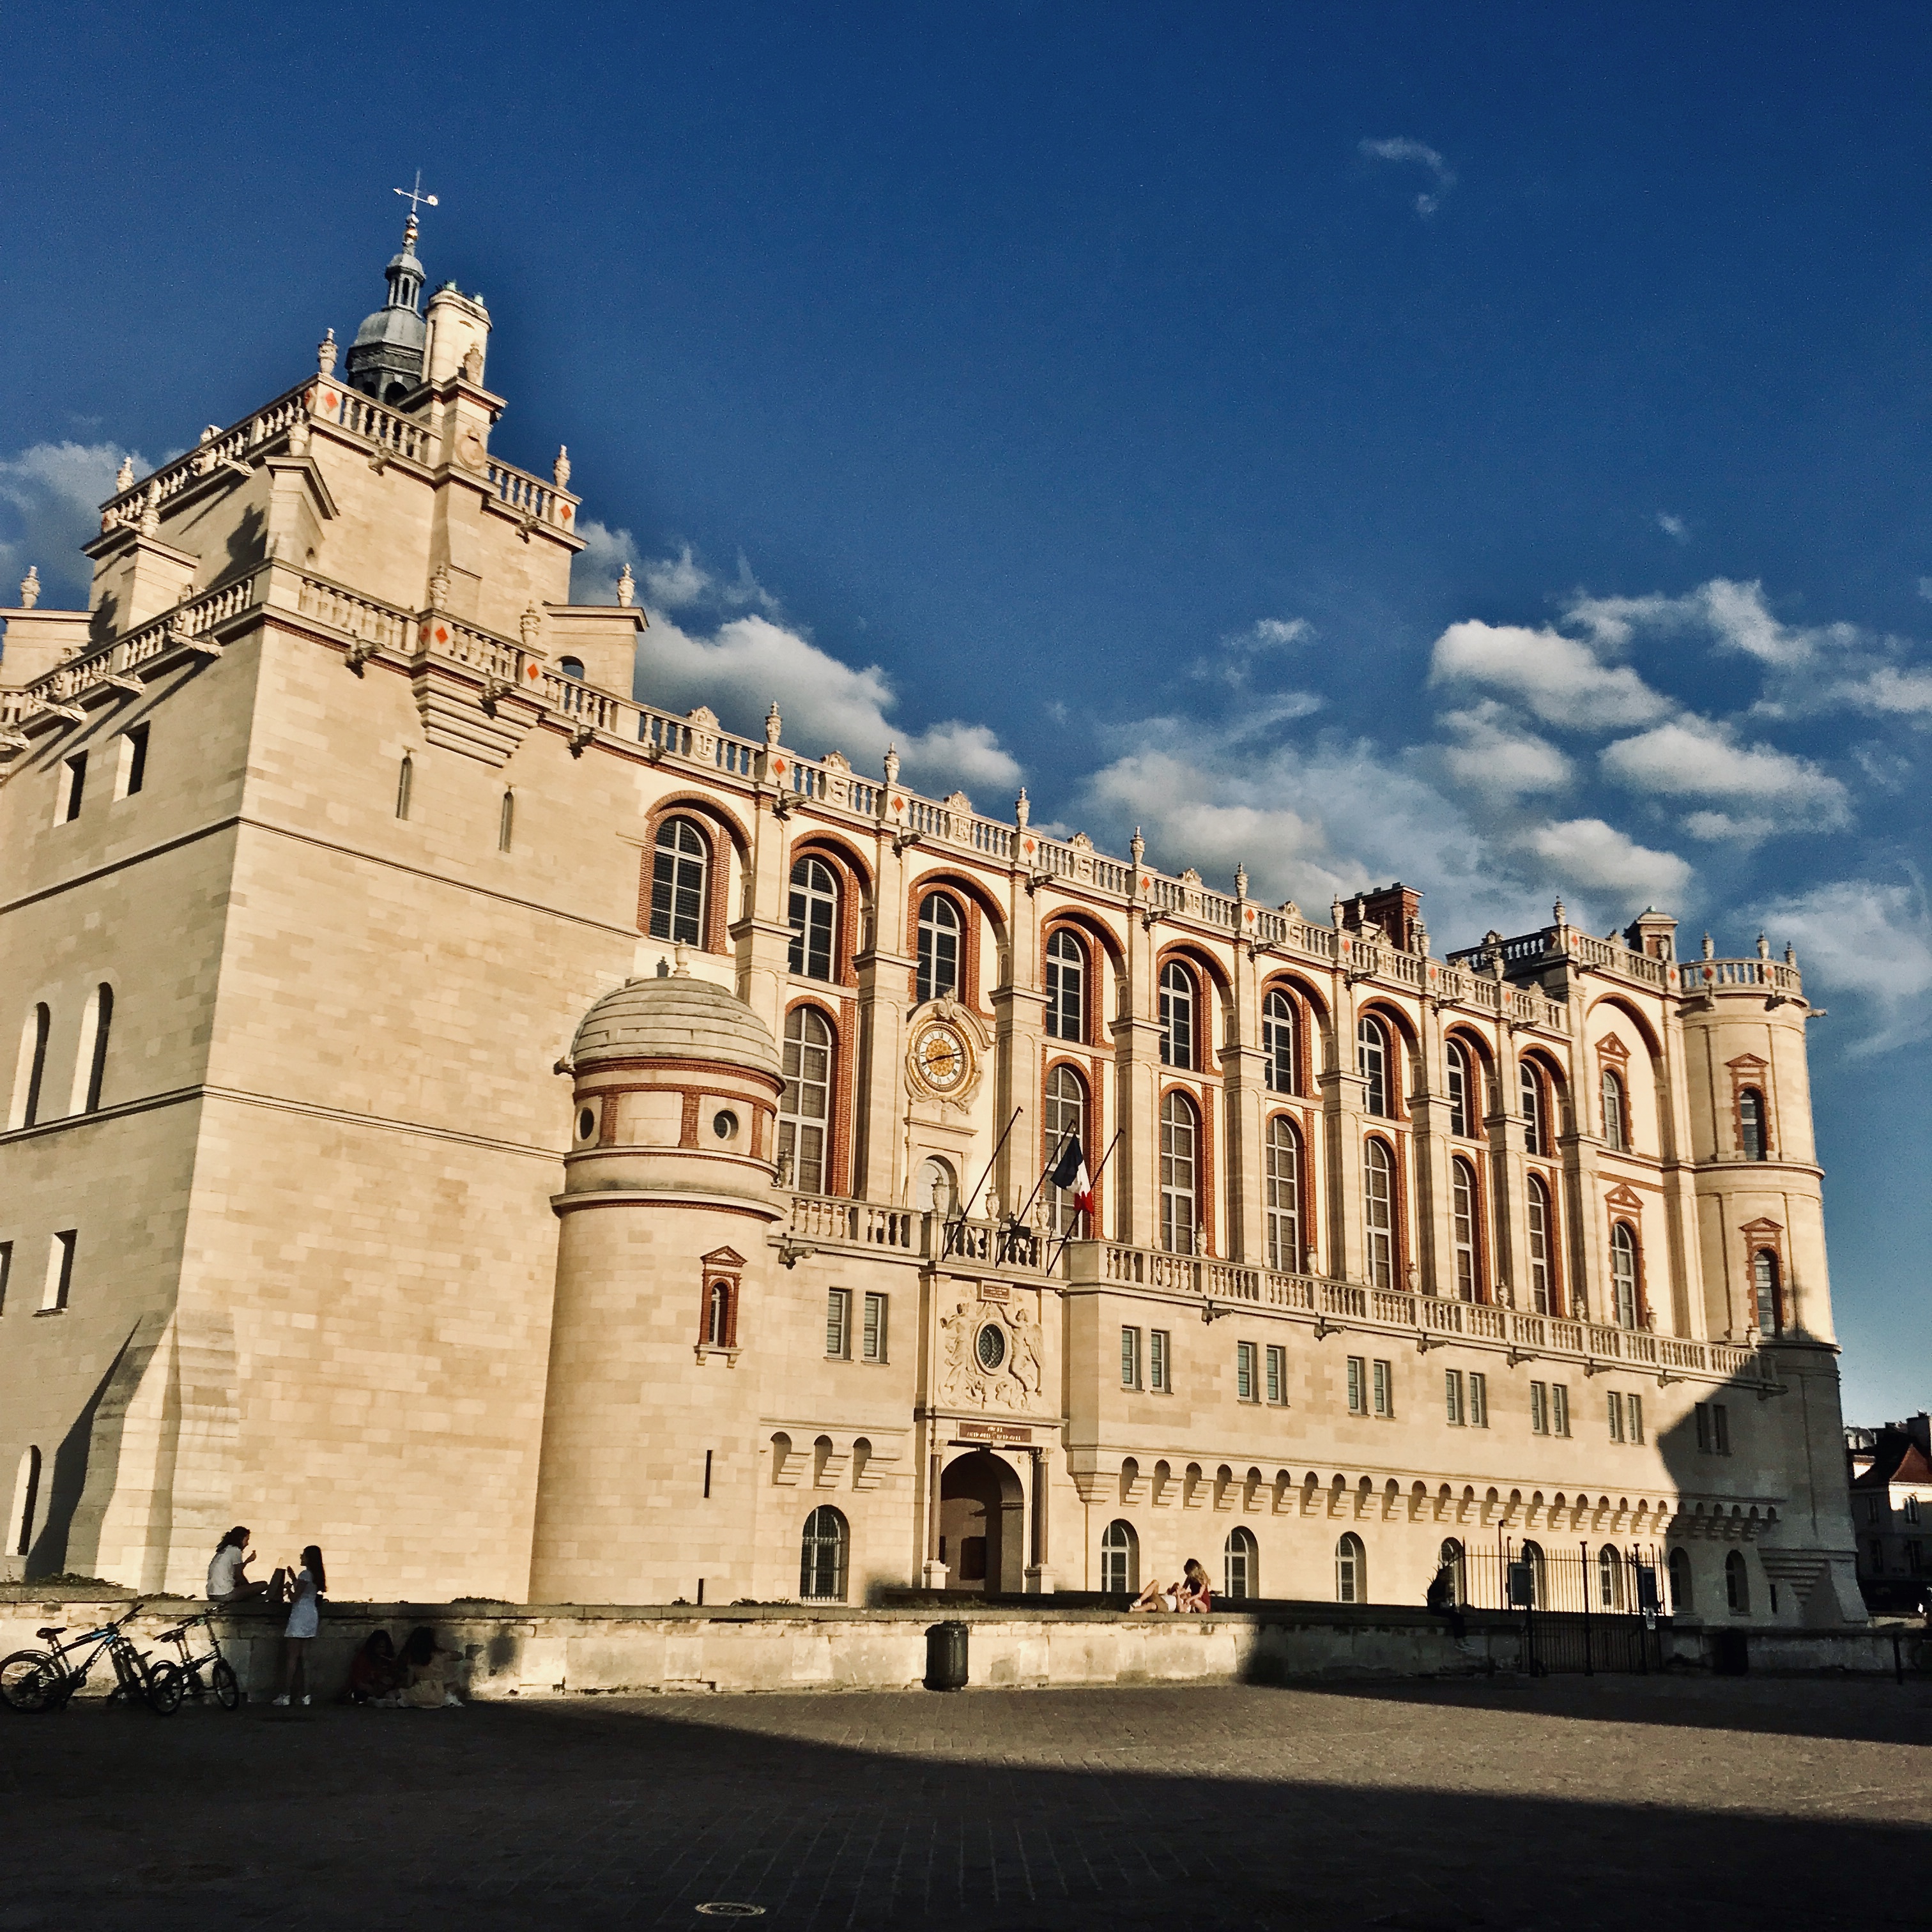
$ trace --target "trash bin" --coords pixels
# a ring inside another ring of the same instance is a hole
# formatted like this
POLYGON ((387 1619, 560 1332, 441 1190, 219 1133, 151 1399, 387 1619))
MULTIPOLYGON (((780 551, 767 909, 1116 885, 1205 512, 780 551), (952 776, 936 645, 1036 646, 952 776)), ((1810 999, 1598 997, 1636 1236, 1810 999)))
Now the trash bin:
POLYGON ((1728 1629, 1714 1632, 1712 1641, 1712 1667, 1715 1674, 1742 1676, 1749 1673, 1749 1653, 1748 1635, 1743 1630, 1728 1629))
POLYGON ((954 1691, 965 1687, 968 1675, 968 1626, 962 1621, 949 1620, 929 1627, 927 1634, 927 1667, 924 1682, 926 1689, 938 1691, 954 1691))

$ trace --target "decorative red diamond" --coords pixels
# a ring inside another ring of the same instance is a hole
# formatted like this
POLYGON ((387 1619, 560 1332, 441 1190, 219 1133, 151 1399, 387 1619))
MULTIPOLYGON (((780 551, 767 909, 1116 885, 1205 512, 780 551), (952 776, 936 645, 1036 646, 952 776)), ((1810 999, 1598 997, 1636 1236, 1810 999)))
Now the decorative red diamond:
POLYGON ((538 676, 538 670, 536 664, 532 664, 526 667, 526 676, 532 680, 536 680, 538 676))
POLYGON ((324 408, 332 411, 338 407, 338 398, 333 392, 325 394, 324 408))
POLYGON ((446 644, 448 640, 448 634, 446 628, 440 625, 436 627, 436 641, 440 644, 446 644))
POLYGON ((775 776, 782 776, 786 769, 786 762, 782 758, 772 759, 771 768, 775 776))
POLYGON ((430 627, 426 622, 419 628, 419 641, 428 642, 430 634, 430 627))

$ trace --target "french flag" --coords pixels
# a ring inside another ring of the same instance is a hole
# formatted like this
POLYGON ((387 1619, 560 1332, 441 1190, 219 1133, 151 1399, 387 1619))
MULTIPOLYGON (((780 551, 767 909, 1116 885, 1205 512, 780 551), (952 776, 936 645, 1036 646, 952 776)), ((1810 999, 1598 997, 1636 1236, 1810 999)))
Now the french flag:
POLYGON ((1093 1184, 1078 1138, 1072 1136, 1050 1177, 1055 1187, 1073 1192, 1078 1210, 1090 1217, 1096 1211, 1093 1184))

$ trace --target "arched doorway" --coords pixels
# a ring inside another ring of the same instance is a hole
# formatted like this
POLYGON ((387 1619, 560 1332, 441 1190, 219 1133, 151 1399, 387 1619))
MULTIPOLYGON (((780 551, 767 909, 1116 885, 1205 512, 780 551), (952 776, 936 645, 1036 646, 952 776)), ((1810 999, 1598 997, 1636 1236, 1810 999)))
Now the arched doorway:
POLYGON ((976 1592, 1018 1592, 1022 1588, 1024 1552, 1022 1536, 1023 1490, 1017 1474, 1007 1463, 986 1450, 975 1450, 948 1464, 941 1474, 940 1519, 940 1556, 946 1566, 946 1588, 976 1592))

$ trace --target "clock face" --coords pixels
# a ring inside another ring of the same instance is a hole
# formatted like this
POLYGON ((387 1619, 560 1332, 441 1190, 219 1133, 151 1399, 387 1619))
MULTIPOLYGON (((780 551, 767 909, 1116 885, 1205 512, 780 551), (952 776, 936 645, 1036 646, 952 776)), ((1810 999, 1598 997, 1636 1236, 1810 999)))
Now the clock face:
POLYGON ((971 1049, 964 1036, 951 1025, 939 1022, 926 1027, 916 1037, 912 1060, 920 1080, 935 1094, 945 1094, 957 1091, 968 1082, 972 1070, 971 1049))

